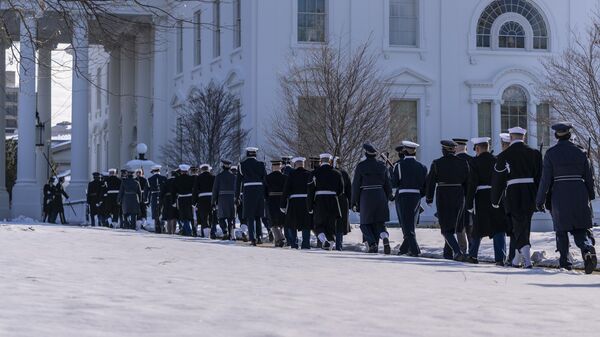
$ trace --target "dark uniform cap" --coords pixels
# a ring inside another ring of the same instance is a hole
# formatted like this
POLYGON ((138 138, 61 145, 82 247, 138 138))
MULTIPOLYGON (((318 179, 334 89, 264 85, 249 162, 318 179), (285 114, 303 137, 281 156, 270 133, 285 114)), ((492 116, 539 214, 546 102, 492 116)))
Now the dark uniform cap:
POLYGON ((280 160, 272 160, 270 161, 272 165, 281 165, 282 163, 282 161, 280 160))
POLYGON ((395 151, 399 153, 403 151, 404 150, 404 146, 402 145, 400 145, 396 147, 395 150, 395 151))
POLYGON ((98 177, 102 175, 98 172, 93 172, 92 175, 94 177, 98 177))
POLYGON ((309 161, 314 162, 319 162, 320 160, 321 159, 317 156, 310 156, 309 159, 309 161))
POLYGON ((366 143, 364 145, 363 143, 363 148, 367 154, 372 155, 376 155, 377 153, 376 149, 370 144, 366 143))
POLYGON ((458 144, 454 141, 450 140, 443 140, 440 142, 443 148, 449 150, 455 150, 455 149, 457 145, 458 144))
POLYGON ((570 132, 573 127, 572 123, 568 122, 560 122, 560 123, 553 124, 551 128, 555 131, 558 136, 562 136, 567 134, 570 132))
POLYGON ((293 157, 294 156, 282 156, 281 158, 282 162, 288 164, 286 163, 290 163, 293 157))
POLYGON ((227 159, 221 159, 221 163, 224 165, 227 165, 228 166, 232 164, 232 161, 231 161, 227 159))
POLYGON ((467 145, 468 141, 467 139, 461 138, 453 138, 452 141, 453 141, 458 145, 467 145))

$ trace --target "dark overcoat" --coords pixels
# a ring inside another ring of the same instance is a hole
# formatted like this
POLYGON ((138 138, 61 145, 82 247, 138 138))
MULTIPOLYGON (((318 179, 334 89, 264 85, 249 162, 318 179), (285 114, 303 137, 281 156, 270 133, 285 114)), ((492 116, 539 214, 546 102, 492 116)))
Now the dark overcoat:
POLYGON ((367 158, 358 164, 356 168, 352 184, 352 206, 355 206, 360 213, 360 224, 368 224, 383 223, 389 221, 389 207, 388 202, 393 199, 391 184, 389 176, 389 172, 384 163, 371 156, 367 156, 367 158))
POLYGON ((171 176, 171 178, 166 179, 164 183, 160 186, 160 206, 161 220, 165 221, 177 219, 178 215, 177 208, 173 206, 176 202, 173 194, 175 178, 171 176))
POLYGON ((392 186, 396 188, 395 197, 395 202, 400 224, 412 225, 416 225, 420 209, 420 200, 425 195, 425 191, 427 174, 427 167, 421 163, 413 156, 406 156, 405 158, 396 162, 392 171, 392 186))
POLYGON ((259 161, 253 157, 249 157, 241 162, 239 166, 236 190, 236 198, 241 198, 243 205, 242 213, 242 218, 246 219, 250 217, 265 217, 264 203, 264 187, 265 179, 267 174, 264 162, 259 161))
POLYGON ((341 216, 336 227, 336 232, 339 233, 347 234, 351 231, 349 219, 349 213, 351 201, 352 189, 352 183, 348 172, 340 168, 336 169, 340 172, 344 184, 343 195, 339 197, 339 203, 341 211, 341 216))
POLYGON ((142 193, 141 188, 137 180, 132 177, 129 177, 122 180, 118 196, 118 202, 121 206, 123 214, 131 214, 140 215, 140 203, 142 199, 142 193))
POLYGON ((311 172, 302 167, 299 167, 290 172, 285 182, 282 195, 280 207, 285 210, 285 218, 284 227, 299 230, 308 230, 312 229, 312 220, 307 208, 307 190, 311 175, 311 172))
POLYGON ((105 182, 99 179, 94 179, 88 183, 88 186, 86 192, 86 200, 89 206, 91 214, 98 214, 102 203, 103 196, 105 192, 106 186, 105 182))
POLYGON ((315 225, 324 224, 333 219, 339 219, 342 215, 339 199, 343 196, 344 191, 343 180, 340 172, 328 164, 322 165, 312 171, 312 180, 309 181, 307 203, 308 210, 313 212, 313 220, 315 225))
POLYGON ((178 219, 184 221, 193 221, 193 196, 192 192, 194 184, 194 179, 195 177, 188 174, 181 174, 175 178, 173 184, 172 189, 172 193, 176 203, 178 214, 178 219))
POLYGON ((265 193, 265 197, 267 201, 267 209, 266 207, 267 216, 271 222, 271 226, 282 227, 285 219, 285 214, 281 212, 280 207, 286 176, 280 171, 274 171, 266 176, 265 193))
POLYGON ((193 202, 196 206, 199 214, 210 214, 212 211, 212 207, 211 203, 213 187, 215 179, 215 176, 209 172, 205 171, 195 177, 193 192, 193 202))
POLYGON ((217 206, 217 217, 220 219, 234 219, 236 215, 235 202, 235 185, 236 177, 229 169, 225 169, 217 175, 213 184, 212 197, 212 204, 217 206))

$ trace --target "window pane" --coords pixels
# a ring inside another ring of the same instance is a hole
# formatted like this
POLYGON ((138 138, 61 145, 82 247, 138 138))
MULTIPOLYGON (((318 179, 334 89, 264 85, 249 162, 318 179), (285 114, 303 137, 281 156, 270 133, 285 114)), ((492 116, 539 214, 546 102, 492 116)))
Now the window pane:
POLYGON ((389 34, 390 38, 389 45, 410 46, 417 46, 418 14, 418 9, 417 0, 390 0, 389 34))
POLYGON ((176 59, 176 69, 177 73, 181 73, 183 69, 183 22, 178 20, 177 25, 177 42, 176 40, 177 45, 176 54, 177 52, 176 59))
POLYGON ((201 13, 202 12, 198 11, 194 14, 194 64, 197 65, 201 64, 201 35, 202 31, 201 26, 201 13))
POLYGON ((544 144, 544 146, 549 146, 551 141, 550 138, 550 133, 551 135, 550 128, 551 123, 550 116, 550 108, 549 104, 541 104, 537 106, 537 116, 536 120, 537 126, 537 136, 538 144, 544 144))
POLYGON ((492 138, 492 118, 491 114, 492 110, 491 106, 491 102, 483 102, 478 105, 478 137, 488 137, 492 138))
POLYGON ((213 35, 213 57, 218 58, 221 54, 221 36, 220 13, 220 0, 216 0, 213 4, 213 22, 214 28, 213 35))
POLYGON ((393 148, 401 143, 402 140, 408 140, 418 142, 418 115, 417 111, 418 107, 418 101, 414 100, 392 100, 390 103, 391 118, 390 125, 390 146, 393 148))
POLYGON ((327 17, 326 13, 325 0, 298 0, 298 16, 297 20, 298 42, 324 42, 325 40, 326 27, 327 17))
POLYGON ((507 132, 508 128, 519 126, 526 129, 528 128, 527 121, 527 96, 525 92, 521 87, 516 86, 508 87, 503 94, 503 103, 501 106, 501 126, 502 132, 507 132))

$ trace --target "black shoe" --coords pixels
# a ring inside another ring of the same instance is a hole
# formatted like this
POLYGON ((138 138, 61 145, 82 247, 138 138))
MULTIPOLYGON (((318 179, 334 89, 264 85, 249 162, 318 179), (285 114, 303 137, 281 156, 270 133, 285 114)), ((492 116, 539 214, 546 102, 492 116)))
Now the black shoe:
POLYGON ((464 254, 460 253, 458 253, 454 255, 453 260, 456 261, 461 262, 465 262, 466 258, 464 254))
POLYGON ((496 262, 495 265, 500 267, 504 267, 505 266, 504 262, 500 261, 498 262, 496 262))
POLYGON ((465 262, 473 264, 478 264, 478 260, 479 259, 469 256, 465 258, 465 262))
POLYGON ((257 244, 256 240, 252 240, 251 242, 251 246, 257 246, 257 244))
POLYGON ((378 244, 371 244, 369 248, 369 251, 368 252, 372 254, 377 254, 378 252, 378 244))
POLYGON ((242 233, 242 241, 244 242, 248 242, 248 237, 246 233, 242 233))
POLYGON ((407 256, 412 257, 418 257, 421 255, 418 253, 414 253, 410 252, 406 254, 407 256))
POLYGON ((215 240, 217 238, 216 235, 217 234, 210 234, 210 239, 215 240))
POLYGON ((384 250, 384 254, 386 255, 390 255, 391 253, 391 249, 390 245, 389 238, 384 238, 383 240, 384 250))
POLYGON ((257 244, 262 244, 262 239, 259 237, 256 241, 257 244))
POLYGON ((584 265, 585 273, 588 274, 592 274, 596 268, 597 266, 597 259, 596 252, 594 247, 592 247, 584 256, 584 265))
POLYGON ((270 231, 269 230, 268 236, 269 242, 273 242, 274 241, 274 237, 272 232, 270 231))
POLYGON ((332 248, 332 246, 330 242, 329 241, 325 241, 322 245, 321 249, 322 248, 324 250, 331 250, 332 248))
POLYGON ((563 269, 568 271, 572 271, 572 266, 570 265, 566 265, 568 266, 561 266, 558 268, 563 269))

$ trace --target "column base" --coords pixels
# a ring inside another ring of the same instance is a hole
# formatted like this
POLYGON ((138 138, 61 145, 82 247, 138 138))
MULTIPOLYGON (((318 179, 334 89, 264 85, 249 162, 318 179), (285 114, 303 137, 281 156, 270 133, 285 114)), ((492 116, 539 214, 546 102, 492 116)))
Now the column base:
POLYGON ((42 213, 42 205, 39 197, 42 192, 35 181, 27 182, 20 182, 18 180, 13 189, 12 211, 11 214, 12 218, 16 218, 20 216, 26 217, 40 221, 42 213))
POLYGON ((1 190, 0 188, 0 221, 2 221, 10 218, 11 217, 10 210, 10 200, 9 195, 6 189, 2 188, 1 190))
POLYGON ((64 208, 66 220, 71 224, 82 224, 86 223, 86 193, 88 181, 71 181, 66 189, 66 191, 69 196, 69 200, 65 200, 64 208), (68 205, 69 201, 71 205, 68 205))

